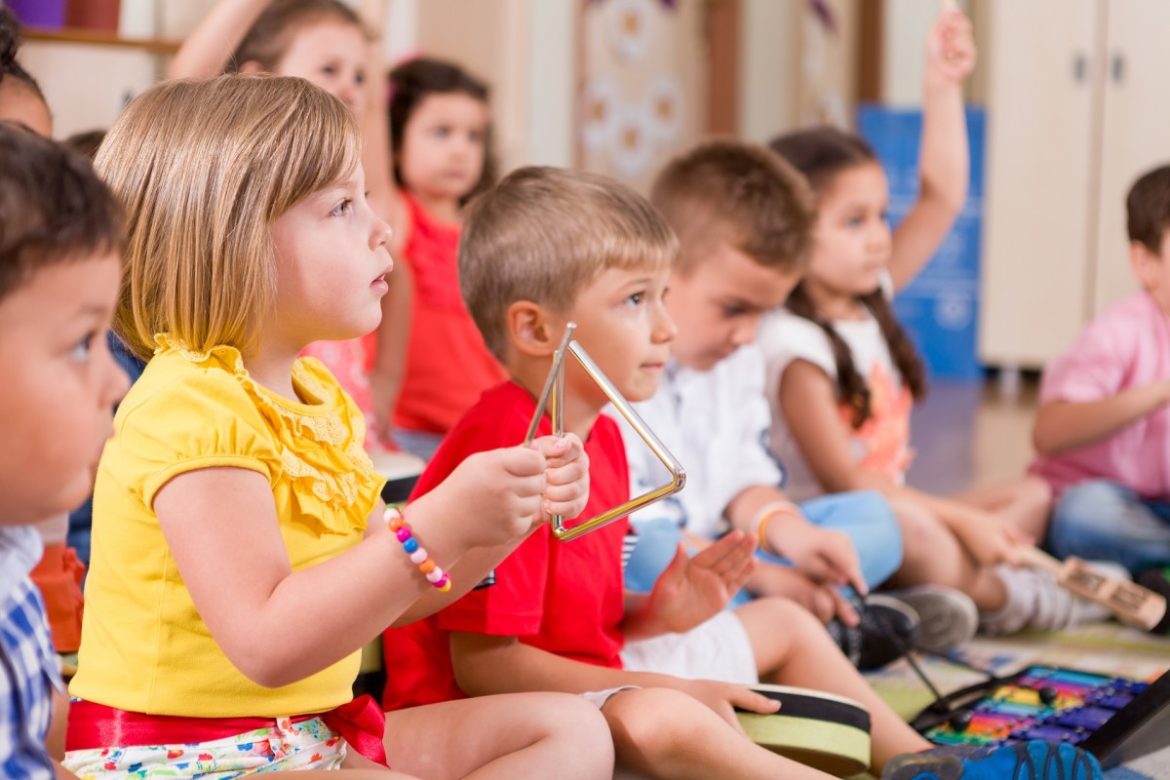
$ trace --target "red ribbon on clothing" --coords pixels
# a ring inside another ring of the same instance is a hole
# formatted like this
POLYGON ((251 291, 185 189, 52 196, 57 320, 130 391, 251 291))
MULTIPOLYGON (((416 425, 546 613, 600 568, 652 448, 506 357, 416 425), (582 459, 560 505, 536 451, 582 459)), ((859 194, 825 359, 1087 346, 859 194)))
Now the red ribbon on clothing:
MULTIPOLYGON (((258 729, 275 727, 275 718, 244 717, 228 718, 202 718, 136 713, 82 700, 71 702, 65 747, 67 751, 136 746, 199 743, 227 738, 258 729)), ((361 755, 384 766, 388 765, 383 739, 385 728, 385 715, 376 701, 367 694, 325 713, 296 716, 291 719, 296 724, 319 716, 330 729, 361 755)))

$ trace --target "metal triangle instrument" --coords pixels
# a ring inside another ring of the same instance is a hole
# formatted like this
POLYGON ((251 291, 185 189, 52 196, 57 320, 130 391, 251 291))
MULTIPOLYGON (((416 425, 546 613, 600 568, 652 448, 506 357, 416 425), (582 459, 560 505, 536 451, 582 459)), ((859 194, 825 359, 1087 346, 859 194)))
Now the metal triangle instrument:
POLYGON ((553 515, 551 525, 553 534, 561 541, 569 541, 599 528, 682 490, 686 482, 685 470, 591 358, 579 342, 572 340, 576 325, 570 321, 554 358, 526 437, 526 442, 531 442, 547 409, 551 418, 553 435, 564 434, 563 410, 565 389, 564 376, 566 355, 571 355, 666 469, 671 479, 664 485, 650 490, 618 506, 569 527, 562 516, 553 515))

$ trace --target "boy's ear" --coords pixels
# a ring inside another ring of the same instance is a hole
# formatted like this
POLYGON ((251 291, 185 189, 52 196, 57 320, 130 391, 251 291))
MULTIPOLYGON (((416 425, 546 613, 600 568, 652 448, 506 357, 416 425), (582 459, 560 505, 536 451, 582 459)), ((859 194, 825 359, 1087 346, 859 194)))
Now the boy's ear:
POLYGON ((563 323, 558 319, 551 316, 544 307, 530 301, 521 301, 513 302, 505 311, 505 323, 508 341, 519 354, 534 357, 547 357, 553 354, 559 345, 563 323))
POLYGON ((1143 289, 1150 290, 1156 280, 1158 268, 1163 258, 1153 253, 1141 241, 1131 241, 1129 248, 1129 259, 1134 273, 1143 289))
POLYGON ((264 70, 260 63, 254 60, 248 60, 239 65, 238 72, 242 74, 256 74, 263 73, 264 70))

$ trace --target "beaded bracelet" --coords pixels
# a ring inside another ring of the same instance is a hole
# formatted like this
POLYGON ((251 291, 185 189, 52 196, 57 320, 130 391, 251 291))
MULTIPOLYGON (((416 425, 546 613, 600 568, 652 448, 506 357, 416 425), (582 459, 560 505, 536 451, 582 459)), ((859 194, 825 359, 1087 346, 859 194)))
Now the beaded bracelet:
POLYGON ((787 501, 776 501, 766 505, 759 510, 754 519, 759 549, 771 552, 766 533, 769 523, 777 516, 786 514, 801 517, 801 512, 796 505, 787 501))
POLYGON ((419 543, 405 519, 401 511, 392 507, 387 507, 384 516, 391 531, 402 545, 404 550, 409 556, 411 561, 417 565, 430 584, 441 592, 449 592, 452 587, 450 576, 439 567, 429 556, 426 550, 419 543))

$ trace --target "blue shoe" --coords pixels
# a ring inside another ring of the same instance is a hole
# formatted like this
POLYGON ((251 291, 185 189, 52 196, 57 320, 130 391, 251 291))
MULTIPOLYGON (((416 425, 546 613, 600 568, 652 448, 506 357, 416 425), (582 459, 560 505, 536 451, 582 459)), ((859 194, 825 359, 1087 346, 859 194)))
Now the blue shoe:
POLYGON ((1036 740, 993 748, 941 747, 914 754, 904 754, 893 759, 882 773, 882 780, 1102 780, 1102 771, 1095 757, 1069 744, 1036 740))

